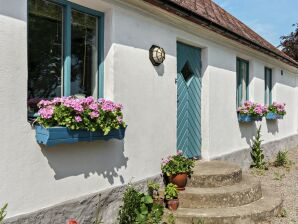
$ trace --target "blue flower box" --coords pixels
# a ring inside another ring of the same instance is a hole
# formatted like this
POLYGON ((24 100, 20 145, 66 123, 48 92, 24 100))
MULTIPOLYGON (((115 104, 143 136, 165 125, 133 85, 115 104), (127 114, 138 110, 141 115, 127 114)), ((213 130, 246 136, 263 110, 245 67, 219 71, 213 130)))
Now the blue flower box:
POLYGON ((257 117, 245 114, 238 114, 238 120, 239 122, 248 123, 254 121, 261 121, 262 119, 262 117, 257 117))
POLYGON ((239 122, 248 123, 253 121, 252 116, 251 115, 243 114, 238 114, 238 120, 239 122))
POLYGON ((268 114, 267 112, 266 119, 268 120, 272 120, 283 119, 283 115, 279 115, 275 113, 271 112, 269 112, 268 114))
POLYGON ((126 128, 115 129, 110 131, 108 135, 104 135, 102 131, 90 132, 92 131, 82 130, 71 130, 65 127, 55 127, 45 128, 41 126, 35 126, 36 136, 36 141, 40 144, 42 144, 48 146, 53 146, 59 144, 72 143, 88 141, 105 140, 115 139, 119 139, 120 140, 124 138, 126 128))
POLYGON ((262 118, 264 117, 253 117, 253 120, 256 121, 262 121, 262 118))

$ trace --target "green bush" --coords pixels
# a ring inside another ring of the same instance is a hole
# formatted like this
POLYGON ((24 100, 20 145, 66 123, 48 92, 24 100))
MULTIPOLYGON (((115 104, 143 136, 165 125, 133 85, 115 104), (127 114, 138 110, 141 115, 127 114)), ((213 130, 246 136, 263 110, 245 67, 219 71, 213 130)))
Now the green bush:
POLYGON ((251 167, 254 168, 260 169, 264 169, 266 168, 266 164, 264 155, 263 150, 261 146, 261 145, 263 141, 261 138, 261 127, 260 125, 257 131, 257 134, 252 141, 251 150, 251 156, 253 163, 252 161, 251 167))
POLYGON ((150 195, 139 192, 129 185, 124 194, 123 202, 123 206, 121 206, 118 217, 119 224, 161 224, 164 211, 164 207, 161 205, 153 203, 153 199, 150 195))
POLYGON ((275 166, 278 167, 289 167, 291 163, 291 162, 288 158, 288 151, 279 151, 277 154, 276 159, 274 163, 275 166))
POLYGON ((120 207, 120 212, 119 210, 118 218, 119 224, 130 224, 135 223, 137 216, 136 210, 141 207, 141 202, 142 194, 137 191, 130 185, 129 185, 126 190, 124 194, 123 201, 123 206, 120 207))

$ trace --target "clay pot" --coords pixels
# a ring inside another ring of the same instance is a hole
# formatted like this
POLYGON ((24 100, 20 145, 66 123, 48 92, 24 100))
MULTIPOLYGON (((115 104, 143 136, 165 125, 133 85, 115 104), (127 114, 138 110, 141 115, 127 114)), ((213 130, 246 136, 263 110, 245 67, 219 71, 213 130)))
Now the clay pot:
POLYGON ((172 211, 176 211, 178 208, 179 204, 179 200, 177 199, 170 199, 172 200, 167 200, 167 205, 168 209, 172 211))
POLYGON ((173 184, 177 185, 177 189, 180 191, 184 191, 185 189, 185 187, 187 183, 187 177, 188 177, 186 173, 182 173, 180 174, 174 175, 169 177, 169 179, 170 183, 174 183, 173 184))

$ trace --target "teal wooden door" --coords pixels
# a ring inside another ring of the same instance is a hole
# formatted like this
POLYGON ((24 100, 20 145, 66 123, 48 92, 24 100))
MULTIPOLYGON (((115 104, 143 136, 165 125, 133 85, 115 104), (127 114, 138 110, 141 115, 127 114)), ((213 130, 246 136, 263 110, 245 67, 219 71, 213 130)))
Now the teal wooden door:
POLYGON ((177 42, 177 47, 177 150, 182 150, 184 155, 190 158, 195 157, 199 157, 201 154, 201 50, 197 48, 177 42))

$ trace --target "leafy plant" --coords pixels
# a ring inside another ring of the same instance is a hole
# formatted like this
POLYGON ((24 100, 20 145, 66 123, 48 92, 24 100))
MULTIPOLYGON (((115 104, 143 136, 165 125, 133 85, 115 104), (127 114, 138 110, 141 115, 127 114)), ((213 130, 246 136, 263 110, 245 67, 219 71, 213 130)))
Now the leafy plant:
POLYGON ((137 215, 136 222, 134 223, 139 224, 160 224, 162 219, 164 207, 158 204, 154 204, 153 201, 152 197, 150 195, 146 195, 144 194, 141 199, 141 204, 140 208, 136 211, 137 215))
POLYGON ((118 129, 122 127, 126 127, 125 123, 123 122, 122 105, 114 103, 111 101, 103 99, 96 100, 92 97, 82 98, 77 98, 72 96, 70 97, 55 98, 52 100, 41 100, 38 104, 39 110, 38 112, 39 116, 36 120, 37 123, 45 127, 61 126, 66 127, 72 130, 84 129, 93 132, 98 130, 102 130, 106 136, 112 129, 118 129))
POLYGON ((6 203, 0 210, 0 224, 3 224, 4 219, 6 216, 6 211, 8 204, 6 203))
POLYGON ((176 155, 172 156, 170 156, 166 159, 163 159, 162 162, 161 168, 164 175, 169 176, 167 177, 181 173, 186 173, 190 176, 192 174, 194 165, 194 160, 190 159, 187 158, 182 155, 182 151, 178 151, 176 155))
POLYGON ((159 196, 159 192, 158 192, 160 188, 160 185, 159 184, 155 182, 150 180, 150 181, 147 182, 148 191, 149 195, 150 195, 154 198, 157 198, 159 196))
POLYGON ((175 216, 171 213, 168 217, 167 220, 167 224, 175 224, 176 218, 175 220, 175 216))
POLYGON ((266 167, 266 163, 264 159, 265 158, 264 155, 261 145, 263 141, 261 138, 261 127, 260 125, 257 131, 257 134, 252 141, 251 152, 251 157, 253 161, 251 165, 251 167, 259 169, 265 169, 266 167))
POLYGON ((274 180, 276 180, 281 181, 285 176, 285 174, 281 174, 278 172, 274 172, 274 180))
POLYGON ((141 205, 141 202, 142 194, 134 189, 131 185, 129 185, 126 190, 124 194, 123 201, 123 206, 121 206, 118 214, 118 218, 119 224, 130 224, 135 223, 137 216, 137 212, 136 214, 137 209, 139 209, 141 205))
POLYGON ((164 207, 160 205, 153 202, 153 198, 149 195, 139 192, 129 185, 124 194, 124 198, 123 199, 124 203, 119 212, 118 218, 119 224, 160 224, 163 216, 164 211, 164 207))
POLYGON ((166 200, 168 200, 177 199, 178 197, 178 190, 176 185, 172 183, 170 183, 166 186, 165 191, 165 196, 166 200))
POLYGON ((288 157, 288 151, 279 151, 277 154, 276 159, 274 163, 275 166, 278 167, 282 166, 283 167, 288 168, 291 164, 291 162, 288 157))

